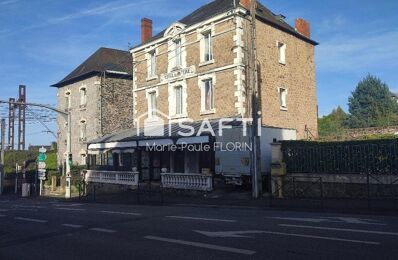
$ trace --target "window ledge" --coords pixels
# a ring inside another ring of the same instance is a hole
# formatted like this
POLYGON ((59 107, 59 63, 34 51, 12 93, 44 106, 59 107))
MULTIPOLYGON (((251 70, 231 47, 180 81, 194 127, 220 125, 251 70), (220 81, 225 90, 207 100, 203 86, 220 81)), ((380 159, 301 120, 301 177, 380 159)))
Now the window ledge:
POLYGON ((208 65, 216 63, 215 62, 215 61, 213 58, 212 60, 206 61, 201 62, 199 65, 199 67, 205 66, 208 65))
POLYGON ((206 115, 215 114, 216 112, 216 110, 214 109, 211 110, 203 111, 200 112, 200 115, 206 115))
POLYGON ((287 107, 280 107, 280 110, 283 111, 288 111, 287 107))
POLYGON ((158 79, 158 76, 156 75, 154 76, 148 77, 147 76, 146 81, 150 81, 158 79))
POLYGON ((183 114, 179 114, 170 116, 171 121, 172 120, 177 119, 183 119, 187 118, 187 114, 185 113, 183 114))
POLYGON ((280 61, 278 61, 280 65, 286 65, 286 62, 280 61))

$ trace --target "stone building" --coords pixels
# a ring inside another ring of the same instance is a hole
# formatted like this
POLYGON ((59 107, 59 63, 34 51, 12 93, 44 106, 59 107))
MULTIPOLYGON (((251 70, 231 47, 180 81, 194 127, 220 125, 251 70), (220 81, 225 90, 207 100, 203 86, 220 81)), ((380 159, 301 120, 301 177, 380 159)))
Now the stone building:
MULTIPOLYGON (((51 86, 58 88, 57 96, 58 102, 58 109, 71 112, 72 130, 71 136, 72 152, 72 157, 74 165, 86 165, 87 143, 106 134, 128 128, 133 126, 132 103, 133 105, 132 88, 132 61, 130 53, 125 51, 107 48, 102 48, 98 50, 62 80, 51 86)), ((64 116, 58 116, 58 162, 60 165, 65 162, 66 154, 66 146, 67 122, 64 116)))
MULTIPOLYGON (((134 61, 133 94, 133 112, 135 123, 135 128, 112 134, 96 140, 88 146, 90 150, 117 149, 116 156, 110 154, 115 165, 115 158, 124 169, 137 165, 142 179, 159 179, 161 171, 169 173, 211 173, 218 172, 224 174, 249 171, 249 152, 235 153, 221 153, 221 149, 203 152, 177 151, 148 152, 144 147, 153 144, 170 145, 214 143, 220 141, 231 141, 248 142, 248 137, 237 134, 243 128, 242 119, 250 117, 249 87, 247 83, 248 73, 248 51, 251 41, 250 33, 251 19, 248 0, 215 0, 201 7, 152 37, 152 21, 146 18, 141 21, 141 43, 130 50, 134 61), (223 118, 231 119, 229 133, 221 137, 199 134, 203 121, 209 121, 211 126, 219 133, 221 126, 216 122, 223 118), (178 130, 182 129, 180 122, 186 122, 193 131, 190 137, 183 137, 178 130), (164 132, 150 135, 141 132, 164 125, 164 132), (123 153, 125 148, 130 148, 129 152, 123 153)), ((262 171, 267 172, 270 161, 270 143, 274 139, 304 139, 310 136, 317 138, 317 104, 315 74, 314 47, 318 44, 310 38, 310 24, 302 19, 297 19, 295 28, 286 23, 283 15, 276 15, 258 2, 255 21, 260 113, 261 111, 261 157, 262 171)))

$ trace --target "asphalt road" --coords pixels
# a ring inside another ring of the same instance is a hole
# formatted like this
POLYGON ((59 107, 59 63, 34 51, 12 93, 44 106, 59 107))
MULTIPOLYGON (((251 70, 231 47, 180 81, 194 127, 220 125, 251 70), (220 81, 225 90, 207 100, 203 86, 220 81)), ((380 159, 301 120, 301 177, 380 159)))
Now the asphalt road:
POLYGON ((398 259, 398 217, 390 216, 370 216, 301 212, 239 208, 184 207, 178 206, 138 206, 99 204, 90 204, 67 202, 0 198, 0 259, 97 259, 276 259, 398 259))

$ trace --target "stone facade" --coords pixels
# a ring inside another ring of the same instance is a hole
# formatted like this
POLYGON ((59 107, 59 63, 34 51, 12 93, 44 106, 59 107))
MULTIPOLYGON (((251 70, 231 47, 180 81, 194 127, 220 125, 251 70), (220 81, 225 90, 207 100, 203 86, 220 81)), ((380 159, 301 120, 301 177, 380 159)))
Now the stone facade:
MULTIPOLYGON (((132 80, 127 78, 113 77, 108 76, 104 77, 95 75, 58 88, 57 99, 58 97, 58 109, 64 111, 68 111, 68 105, 66 96, 69 92, 70 98, 69 110, 71 113, 72 128, 71 139, 73 165, 84 165, 87 152, 87 143, 106 134, 133 126, 132 111, 132 80), (86 92, 86 100, 85 105, 81 105, 81 92, 84 88, 86 92), (81 139, 82 124, 85 124, 85 137, 81 139)), ((59 116, 57 121, 58 125, 58 164, 61 165, 65 159, 66 154, 67 126, 67 122, 65 116, 59 116)))
MULTIPOLYGON (((242 8, 238 7, 235 11, 219 15, 199 24, 188 27, 178 23, 171 25, 165 32, 164 36, 151 42, 145 43, 131 50, 135 62, 134 73, 134 116, 137 126, 141 127, 148 115, 148 92, 156 91, 157 110, 161 112, 163 117, 168 117, 170 121, 186 118, 196 120, 237 116, 242 117, 247 117, 247 93, 246 78, 249 19, 242 8), (212 77, 214 86, 214 110, 207 114, 201 111, 202 96, 201 87, 201 78, 212 77), (176 38, 182 39, 182 65, 177 76, 168 74, 173 71, 172 62, 174 51, 171 47, 176 38), (213 60, 205 63, 200 60, 203 51, 201 36, 204 31, 210 31, 212 36, 213 60), (177 118, 171 109, 175 104, 171 93, 175 85, 181 85, 184 90, 183 100, 184 112, 177 118), (150 53, 156 53, 156 72, 154 77, 149 77, 148 72, 150 53), (189 69, 189 73, 180 72, 185 69, 189 69)), ((298 138, 303 139, 307 137, 306 128, 317 138, 317 106, 314 53, 314 45, 290 33, 280 30, 261 21, 257 21, 257 58, 260 63, 259 78, 262 124, 266 126, 296 129, 298 138), (286 62, 282 65, 278 60, 278 42, 283 42, 286 46, 286 62), (279 88, 287 89, 287 106, 281 110, 279 88)))

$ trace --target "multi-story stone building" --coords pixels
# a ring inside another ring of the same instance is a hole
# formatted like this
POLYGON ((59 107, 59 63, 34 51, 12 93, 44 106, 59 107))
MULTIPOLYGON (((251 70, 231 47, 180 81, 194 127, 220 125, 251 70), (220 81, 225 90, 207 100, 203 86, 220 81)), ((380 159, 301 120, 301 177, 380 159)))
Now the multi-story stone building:
POLYGON ((175 173, 214 173, 247 172, 250 164, 248 153, 232 152, 228 154, 222 153, 220 149, 211 151, 149 151, 143 147, 155 143, 163 145, 170 144, 180 145, 184 143, 194 144, 213 143, 220 140, 246 142, 248 138, 238 134, 234 129, 242 130, 241 119, 250 117, 250 87, 247 81, 249 73, 248 65, 250 44, 254 40, 250 33, 252 21, 255 25, 256 33, 255 45, 257 57, 259 100, 261 116, 261 159, 263 171, 267 172, 270 160, 269 143, 274 139, 302 139, 317 136, 317 104, 315 74, 314 47, 318 44, 310 38, 310 26, 304 19, 297 19, 295 28, 286 23, 282 15, 276 15, 259 3, 256 9, 255 22, 251 18, 248 0, 214 0, 152 37, 152 21, 146 18, 142 19, 142 42, 130 50, 134 61, 133 94, 133 112, 136 128, 107 136, 92 143, 88 148, 94 150, 116 148, 120 164, 124 167, 138 166, 143 179, 158 179, 160 171, 175 173), (217 127, 214 122, 222 118, 230 118, 234 119, 230 126, 234 126, 225 137, 217 137, 197 134, 206 120, 211 120, 211 125, 217 127), (165 132, 167 137, 157 137, 141 133, 141 128, 168 124, 172 126, 165 132), (187 121, 193 129, 192 138, 182 137, 177 130, 183 128, 176 123, 187 121), (134 147, 127 154, 123 154, 123 149, 134 147))
MULTIPOLYGON (((57 96, 58 100, 58 108, 64 111, 71 112, 72 120, 71 146, 73 163, 76 165, 86 165, 87 143, 102 136, 119 130, 128 128, 133 126, 132 104, 133 104, 132 93, 132 60, 129 52, 114 49, 104 48, 100 48, 92 55, 62 80, 52 86, 58 88, 57 96)), ((60 165, 65 162, 66 152, 67 120, 62 116, 58 116, 58 162, 60 165)))

